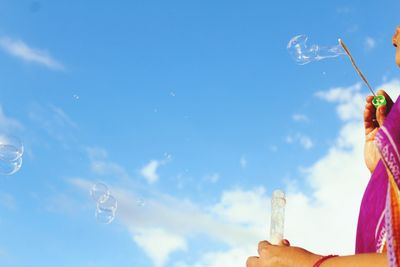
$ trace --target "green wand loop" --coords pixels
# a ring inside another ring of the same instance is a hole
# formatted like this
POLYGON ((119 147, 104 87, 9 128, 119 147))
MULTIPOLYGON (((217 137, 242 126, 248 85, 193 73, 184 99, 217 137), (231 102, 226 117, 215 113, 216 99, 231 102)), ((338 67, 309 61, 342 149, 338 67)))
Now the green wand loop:
POLYGON ((349 57, 351 61, 357 72, 365 83, 374 97, 372 102, 375 107, 376 108, 380 107, 378 106, 386 105, 386 100, 384 96, 380 95, 376 95, 373 90, 369 83, 358 67, 348 48, 347 47, 341 39, 338 39, 338 41, 341 46, 349 57))

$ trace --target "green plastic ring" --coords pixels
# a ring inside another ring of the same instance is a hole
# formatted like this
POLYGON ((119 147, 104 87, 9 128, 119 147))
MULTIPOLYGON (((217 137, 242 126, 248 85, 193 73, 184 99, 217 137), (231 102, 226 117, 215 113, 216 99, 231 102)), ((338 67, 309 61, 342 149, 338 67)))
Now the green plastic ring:
POLYGON ((376 108, 380 107, 378 106, 386 105, 387 102, 386 101, 385 97, 381 95, 377 95, 379 96, 375 96, 372 101, 372 103, 375 107, 376 108))

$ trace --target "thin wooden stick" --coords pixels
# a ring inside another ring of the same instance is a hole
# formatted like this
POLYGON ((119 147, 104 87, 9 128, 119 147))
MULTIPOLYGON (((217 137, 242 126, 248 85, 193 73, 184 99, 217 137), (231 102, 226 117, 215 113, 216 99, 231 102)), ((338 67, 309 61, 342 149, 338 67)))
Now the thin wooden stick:
POLYGON ((376 96, 372 88, 365 77, 360 70, 356 64, 356 63, 347 47, 341 39, 338 39, 339 43, 342 47, 346 53, 349 57, 353 65, 358 73, 369 89, 374 96, 376 96))

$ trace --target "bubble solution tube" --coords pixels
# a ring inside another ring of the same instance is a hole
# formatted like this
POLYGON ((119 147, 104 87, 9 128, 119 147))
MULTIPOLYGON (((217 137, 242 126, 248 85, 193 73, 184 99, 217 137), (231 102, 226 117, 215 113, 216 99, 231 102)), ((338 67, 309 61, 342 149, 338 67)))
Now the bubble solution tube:
POLYGON ((271 206, 271 213, 270 236, 270 240, 271 244, 277 245, 283 239, 284 231, 284 224, 285 210, 286 200, 284 192, 283 192, 279 190, 275 190, 272 195, 271 206))

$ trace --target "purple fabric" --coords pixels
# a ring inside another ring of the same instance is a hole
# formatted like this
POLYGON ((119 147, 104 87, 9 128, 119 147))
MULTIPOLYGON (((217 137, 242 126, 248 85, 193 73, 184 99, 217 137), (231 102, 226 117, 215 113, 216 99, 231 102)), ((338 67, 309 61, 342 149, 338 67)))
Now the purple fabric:
MULTIPOLYGON (((380 161, 372 175, 364 194, 360 209, 356 240, 356 253, 366 253, 377 252, 381 249, 383 235, 387 233, 385 230, 388 226, 383 214, 387 211, 387 207, 388 177, 384 163, 380 161)), ((400 185, 400 163, 398 158, 393 156, 400 150, 400 96, 391 110, 383 125, 376 136, 375 140, 383 158, 393 174, 398 185, 400 185)))
POLYGON ((389 115, 375 137, 375 141, 387 168, 393 177, 389 177, 390 181, 390 190, 387 191, 385 210, 385 221, 387 252, 389 264, 390 267, 400 267, 400 256, 399 245, 400 239, 399 202, 398 193, 400 185, 400 122, 400 102, 398 98, 389 115), (392 201, 396 201, 393 204, 392 201))
POLYGON ((384 228, 384 222, 381 218, 385 208, 386 196, 388 184, 388 179, 385 167, 382 161, 379 162, 367 186, 361 204, 357 230, 356 243, 356 254, 377 252, 377 246, 380 242, 382 237, 382 232, 384 228))

